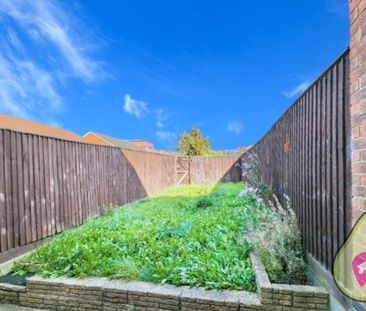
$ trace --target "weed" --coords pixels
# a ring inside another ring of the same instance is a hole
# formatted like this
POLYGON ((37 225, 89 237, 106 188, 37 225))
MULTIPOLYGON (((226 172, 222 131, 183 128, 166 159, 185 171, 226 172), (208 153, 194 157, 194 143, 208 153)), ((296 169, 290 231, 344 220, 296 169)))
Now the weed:
POLYGON ((199 199, 196 204, 196 207, 199 208, 207 208, 212 206, 213 204, 213 202, 208 198, 204 197, 204 198, 199 199))
POLYGON ((307 284, 306 265, 304 259, 304 252, 302 244, 302 240, 296 217, 291 209, 287 210, 279 209, 276 210, 264 209, 259 214, 259 219, 255 227, 245 238, 249 240, 252 244, 256 253, 260 256, 271 280, 276 283, 299 284, 307 284))

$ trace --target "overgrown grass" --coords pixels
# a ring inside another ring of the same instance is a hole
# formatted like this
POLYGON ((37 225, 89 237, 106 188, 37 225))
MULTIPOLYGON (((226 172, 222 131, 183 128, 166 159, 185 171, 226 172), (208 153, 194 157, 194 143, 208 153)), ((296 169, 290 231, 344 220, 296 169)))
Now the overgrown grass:
POLYGON ((264 209, 258 213, 258 221, 255 227, 249 234, 244 236, 244 239, 250 241, 255 251, 262 259, 271 281, 276 283, 299 284, 307 284, 308 280, 307 275, 307 268, 304 259, 304 252, 301 235, 296 217, 291 209, 287 210, 276 209, 278 210, 264 209))
POLYGON ((243 187, 242 183, 213 186, 201 186, 195 185, 175 187, 155 197, 143 200, 131 206, 112 210, 109 214, 90 221, 79 228, 68 230, 44 244, 29 257, 15 265, 14 271, 18 273, 35 272, 44 276, 58 276, 81 277, 92 276, 127 279, 134 279, 179 285, 202 286, 207 288, 226 289, 243 289, 251 291, 255 290, 255 280, 249 257, 250 246, 242 237, 255 220, 256 210, 256 202, 250 194, 239 198, 238 194, 243 187))

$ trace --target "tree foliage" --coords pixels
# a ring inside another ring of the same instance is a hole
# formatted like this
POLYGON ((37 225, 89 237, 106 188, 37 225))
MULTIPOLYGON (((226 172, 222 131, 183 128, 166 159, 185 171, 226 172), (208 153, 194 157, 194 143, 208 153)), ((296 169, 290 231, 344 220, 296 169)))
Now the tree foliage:
POLYGON ((177 142, 177 151, 183 154, 190 156, 194 156, 209 155, 211 150, 210 146, 210 142, 208 137, 203 137, 200 130, 197 128, 192 128, 191 133, 184 132, 180 134, 180 136, 177 142))

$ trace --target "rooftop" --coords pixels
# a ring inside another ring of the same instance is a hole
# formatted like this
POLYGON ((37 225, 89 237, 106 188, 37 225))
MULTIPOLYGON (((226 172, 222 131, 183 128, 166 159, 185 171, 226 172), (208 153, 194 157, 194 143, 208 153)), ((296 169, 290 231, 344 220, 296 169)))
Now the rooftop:
POLYGON ((0 114, 0 128, 8 129, 25 133, 33 134, 56 138, 81 142, 85 142, 83 137, 72 131, 58 127, 45 124, 28 120, 18 117, 8 115, 4 114, 0 114))

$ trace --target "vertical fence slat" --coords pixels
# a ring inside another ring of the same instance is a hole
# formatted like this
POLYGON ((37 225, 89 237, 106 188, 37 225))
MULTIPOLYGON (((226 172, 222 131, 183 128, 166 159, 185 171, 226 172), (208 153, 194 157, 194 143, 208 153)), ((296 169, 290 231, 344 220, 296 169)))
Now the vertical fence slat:
MULTIPOLYGON (((0 242, 1 252, 5 252, 8 248, 7 233, 7 221, 6 216, 7 218, 6 209, 6 192, 5 169, 5 152, 4 148, 0 148, 0 242)), ((5 146, 4 135, 4 130, 0 129, 0 146, 5 146)))
POLYGON ((28 137, 28 141, 29 169, 29 194, 30 198, 31 218, 31 228, 32 236, 31 240, 32 242, 36 241, 38 236, 37 233, 37 228, 36 207, 36 202, 35 181, 36 181, 35 176, 35 174, 34 163, 35 165, 33 149, 34 151, 34 138, 31 134, 28 137))
POLYGON ((326 137, 326 185, 325 189, 326 189, 325 195, 326 205, 327 232, 326 236, 327 244, 326 254, 327 254, 326 262, 326 266, 329 267, 331 266, 332 243, 331 237, 332 231, 332 212, 331 199, 332 195, 331 190, 332 166, 331 147, 331 111, 332 97, 331 89, 332 87, 331 72, 328 72, 326 76, 327 78, 327 87, 326 91, 327 96, 326 101, 326 111, 325 109, 326 117, 326 131, 325 129, 326 137))
POLYGON ((68 181, 70 186, 70 199, 71 219, 71 223, 72 227, 77 225, 76 210, 75 189, 75 177, 74 179, 75 173, 75 168, 74 170, 75 162, 75 145, 73 144, 69 144, 67 143, 68 147, 69 145, 67 157, 68 161, 69 169, 68 181))
POLYGON ((306 142, 305 155, 305 176, 306 184, 305 199, 306 205, 304 217, 306 218, 306 223, 307 249, 311 249, 311 241, 312 237, 311 228, 311 222, 312 220, 310 216, 311 214, 310 203, 311 205, 310 194, 310 164, 311 166, 310 159, 310 137, 311 139, 310 132, 310 116, 311 96, 311 92, 306 93, 306 123, 305 138, 306 142))
MULTIPOLYGON (((23 188, 24 194, 24 207, 25 229, 25 244, 29 244, 32 240, 31 213, 31 207, 30 184, 30 169, 29 150, 28 146, 29 142, 29 135, 25 134, 22 134, 22 149, 23 167, 24 189, 23 188)), ((1 146, 1 141, 0 144, 1 146)), ((1 177, 1 172, 0 175, 1 177)))
POLYGON ((14 246, 14 239, 13 232, 14 230, 13 225, 14 217, 13 219, 12 200, 12 195, 11 164, 11 132, 6 130, 4 134, 4 148, 5 160, 4 158, 5 166, 5 170, 4 175, 5 179, 6 207, 6 221, 7 225, 6 229, 7 241, 8 249, 12 249, 14 246))
POLYGON ((22 144, 23 142, 22 138, 23 134, 19 133, 16 133, 16 159, 17 173, 16 177, 18 202, 19 224, 19 245, 21 246, 25 245, 26 241, 25 214, 24 189, 24 184, 25 178, 23 168, 23 148, 22 144))
POLYGON ((316 217, 316 168, 315 164, 316 152, 316 110, 317 88, 316 84, 313 86, 311 110, 310 114, 311 118, 311 129, 310 133, 311 139, 311 166, 310 170, 311 180, 310 179, 311 187, 311 215, 312 225, 310 229, 312 233, 311 243, 311 247, 310 252, 315 255, 317 246, 316 245, 317 220, 316 217))
POLYGON ((322 91, 321 108, 321 208, 322 230, 322 235, 321 237, 322 241, 321 248, 322 254, 321 259, 323 263, 326 263, 327 235, 327 230, 326 195, 326 161, 327 154, 326 153, 326 121, 327 117, 326 112, 326 98, 327 94, 326 92, 327 80, 325 75, 322 80, 322 87, 323 93, 322 91))
POLYGON ((45 227, 46 235, 49 236, 52 234, 52 228, 51 224, 52 222, 50 194, 50 177, 49 156, 49 147, 48 142, 49 138, 44 138, 43 141, 43 165, 45 169, 44 170, 44 203, 46 215, 46 220, 45 227))
POLYGON ((52 161, 53 169, 53 175, 54 197, 54 206, 55 228, 55 232, 57 233, 62 231, 61 212, 62 207, 62 203, 60 201, 60 190, 61 186, 59 183, 60 181, 61 167, 59 167, 60 161, 59 163, 58 144, 58 140, 53 140, 52 143, 52 149, 53 157, 51 161, 52 161))
POLYGON ((18 194, 17 171, 17 158, 16 151, 17 145, 16 141, 18 132, 11 132, 11 147, 10 145, 11 151, 11 185, 12 201, 13 233, 13 246, 18 248, 20 235, 19 232, 19 215, 18 194))
MULTIPOLYGON (((338 141, 337 149, 338 161, 338 205, 339 221, 338 228, 344 228, 346 224, 344 220, 346 215, 345 208, 346 201, 345 198, 345 172, 344 174, 346 168, 345 163, 345 153, 344 146, 346 143, 345 135, 346 135, 344 128, 345 126, 345 117, 346 111, 344 94, 345 84, 345 76, 344 68, 345 64, 344 60, 341 60, 338 66, 338 80, 337 97, 338 101, 337 105, 340 111, 337 115, 338 141)), ((345 230, 338 230, 339 239, 339 243, 343 243, 345 236, 345 230)))
POLYGON ((76 209, 76 213, 78 221, 77 220, 77 225, 79 225, 83 223, 83 211, 81 207, 81 202, 82 198, 81 197, 83 194, 81 190, 81 184, 82 174, 81 170, 83 165, 81 158, 80 149, 80 144, 78 143, 76 144, 75 145, 75 172, 74 176, 75 184, 75 191, 76 209))
POLYGON ((44 157, 45 152, 44 147, 44 137, 39 137, 39 149, 37 150, 39 154, 39 189, 40 203, 41 213, 38 215, 40 219, 41 225, 41 237, 43 238, 47 237, 47 220, 46 201, 45 180, 45 171, 46 173, 44 157))
POLYGON ((64 191, 64 195, 65 217, 65 227, 71 227, 72 225, 72 220, 71 199, 70 186, 69 177, 69 173, 70 167, 69 169, 68 152, 68 146, 67 142, 63 141, 61 141, 62 156, 63 174, 63 180, 64 185, 63 187, 64 191))
POLYGON ((338 160, 337 148, 338 146, 338 131, 337 116, 340 111, 338 109, 338 100, 337 96, 338 78, 338 64, 332 72, 332 122, 331 126, 332 130, 332 142, 331 144, 332 148, 331 152, 332 160, 332 196, 331 200, 332 212, 332 231, 333 245, 331 257, 331 261, 333 261, 339 246, 338 227, 338 194, 338 182, 339 178, 337 170, 338 160))

